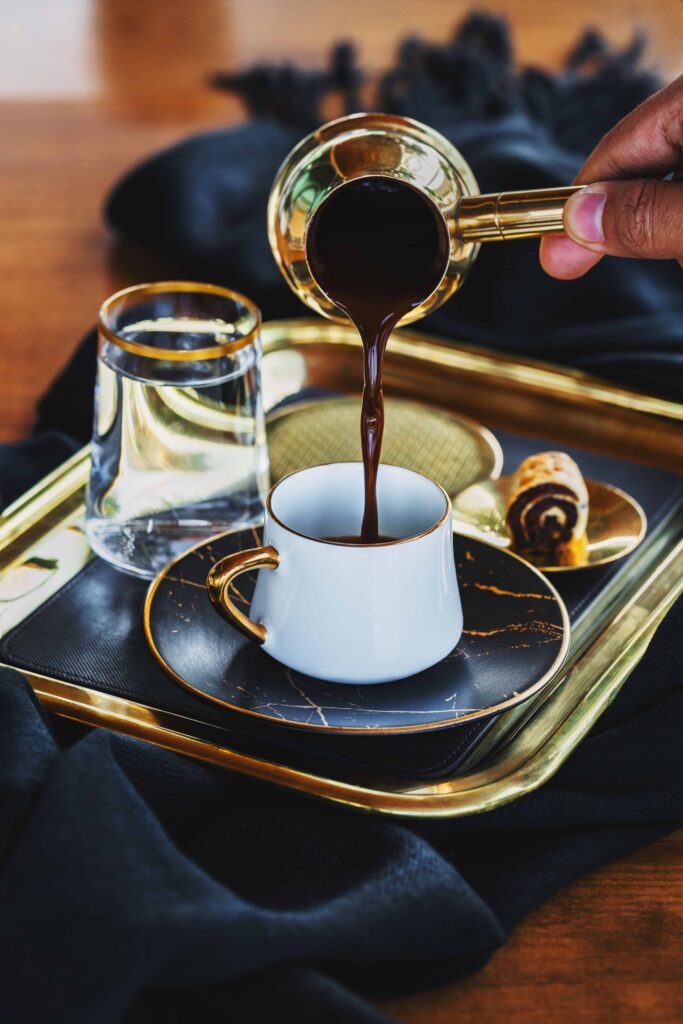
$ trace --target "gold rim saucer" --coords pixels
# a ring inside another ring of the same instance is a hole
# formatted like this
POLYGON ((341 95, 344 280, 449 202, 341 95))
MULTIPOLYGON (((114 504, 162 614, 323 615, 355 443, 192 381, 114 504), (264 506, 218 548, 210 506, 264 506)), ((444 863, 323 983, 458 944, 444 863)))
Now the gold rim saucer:
MULTIPOLYGON (((634 551, 645 535, 647 524, 645 512, 636 500, 617 487, 591 480, 586 480, 589 498, 589 515, 585 545, 579 546, 573 551, 571 564, 547 563, 547 554, 537 560, 530 557, 528 552, 515 552, 543 572, 565 572, 597 567, 619 560, 634 551)), ((456 532, 485 541, 501 548, 511 548, 511 541, 505 527, 505 509, 512 477, 504 476, 471 485, 453 499, 453 519, 456 532)))

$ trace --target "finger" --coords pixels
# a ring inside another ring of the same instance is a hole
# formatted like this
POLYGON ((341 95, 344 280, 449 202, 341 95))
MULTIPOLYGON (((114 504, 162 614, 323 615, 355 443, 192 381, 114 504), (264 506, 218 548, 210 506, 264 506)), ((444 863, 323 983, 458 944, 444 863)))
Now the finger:
POLYGON ((678 79, 645 101, 617 124, 601 141, 587 160, 576 179, 579 184, 624 177, 660 177, 683 164, 683 74, 678 79))
POLYGON ((601 254, 591 252, 564 235, 546 236, 541 240, 540 255, 540 261, 543 268, 550 276, 563 280, 570 280, 580 277, 589 270, 602 258, 601 254))
POLYGON ((565 205, 563 223, 569 237, 593 253, 656 259, 683 259, 683 182, 648 179, 636 179, 624 181, 604 181, 593 184, 574 194, 565 205))

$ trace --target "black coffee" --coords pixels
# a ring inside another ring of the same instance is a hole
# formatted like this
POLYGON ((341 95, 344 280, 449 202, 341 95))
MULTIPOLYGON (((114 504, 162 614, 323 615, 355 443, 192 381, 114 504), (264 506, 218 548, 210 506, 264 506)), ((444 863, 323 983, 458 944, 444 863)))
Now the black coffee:
POLYGON ((365 485, 365 503, 360 542, 375 544, 378 540, 378 520, 376 486, 384 423, 382 384, 382 362, 389 335, 401 318, 425 300, 438 285, 446 269, 449 256, 449 237, 445 223, 433 203, 412 186, 384 176, 369 176, 354 180, 338 188, 318 208, 309 227, 306 240, 306 255, 312 274, 321 288, 350 318, 358 329, 364 347, 364 385, 361 415, 361 437, 365 485))
POLYGON ((362 536, 354 535, 347 535, 333 536, 322 538, 326 541, 343 544, 359 545, 378 544, 393 542, 398 539, 386 535, 378 534, 374 541, 365 541, 362 536))

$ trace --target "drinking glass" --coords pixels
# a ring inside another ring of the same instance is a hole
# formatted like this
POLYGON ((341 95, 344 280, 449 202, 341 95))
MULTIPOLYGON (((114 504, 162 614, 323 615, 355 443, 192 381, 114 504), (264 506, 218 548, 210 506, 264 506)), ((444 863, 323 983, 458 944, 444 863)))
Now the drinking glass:
POLYGON ((86 533, 94 551, 121 571, 150 578, 184 550, 220 532, 261 523, 270 479, 260 378, 260 312, 251 301, 238 293, 213 285, 174 281, 134 286, 109 297, 99 314, 99 347, 90 481, 87 494, 86 533))

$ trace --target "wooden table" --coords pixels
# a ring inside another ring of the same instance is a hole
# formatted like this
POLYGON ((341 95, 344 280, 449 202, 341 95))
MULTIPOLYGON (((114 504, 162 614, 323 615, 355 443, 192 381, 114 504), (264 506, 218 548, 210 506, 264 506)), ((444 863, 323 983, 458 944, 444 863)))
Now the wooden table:
MULTIPOLYGON (((119 286, 168 275, 172 268, 129 246, 118 246, 102 228, 101 203, 110 186, 131 163, 188 133, 233 122, 244 115, 236 101, 205 86, 207 72, 285 56, 315 64, 334 40, 353 36, 366 65, 375 70, 387 63, 400 36, 415 30, 441 41, 469 7, 459 0, 432 0, 417 6, 410 0, 337 0, 333 5, 314 0, 101 0, 23 0, 0 13, 3 47, 0 76, 0 192, 2 315, 0 319, 1 441, 16 438, 30 427, 34 402, 92 323, 101 300, 119 286)), ((672 1022, 683 1019, 683 990, 679 961, 683 935, 681 888, 683 837, 680 833, 579 881, 529 916, 484 971, 459 984, 385 1005, 400 1021, 529 1024, 536 1022, 672 1022)), ((513 21, 520 59, 556 67, 584 25, 598 25, 617 43, 624 43, 638 26, 650 34, 648 56, 668 78, 682 71, 683 3, 678 0, 580 0, 560 6, 543 0, 497 0, 495 7, 513 21)))

